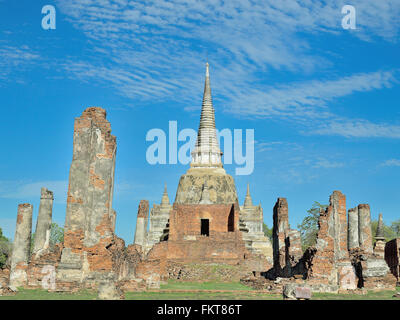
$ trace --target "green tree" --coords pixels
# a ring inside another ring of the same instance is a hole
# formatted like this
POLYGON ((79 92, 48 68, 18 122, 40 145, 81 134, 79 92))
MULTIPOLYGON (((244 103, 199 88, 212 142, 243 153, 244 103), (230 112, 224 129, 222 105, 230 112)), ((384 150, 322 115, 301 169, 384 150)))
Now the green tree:
POLYGON ((6 264, 7 260, 11 253, 11 242, 4 236, 1 227, 0 229, 0 268, 4 268, 4 267, 6 264))
POLYGON ((263 229, 264 235, 270 239, 271 242, 272 240, 272 228, 269 228, 264 222, 263 225, 263 229))
POLYGON ((394 237, 400 237, 400 219, 397 220, 393 222, 392 222, 390 227, 391 229, 394 233, 394 237))
MULTIPOLYGON (((395 238, 396 238, 396 231, 391 227, 393 226, 388 226, 384 224, 384 233, 385 241, 389 241, 395 238)), ((373 242, 374 244, 376 240, 375 238, 377 229, 378 221, 376 220, 372 220, 371 223, 371 229, 373 238, 373 242)))
POLYGON ((59 243, 65 242, 64 241, 64 229, 57 224, 58 223, 53 222, 51 226, 50 239, 50 245, 53 246, 59 243))
POLYGON ((318 231, 318 224, 320 209, 325 210, 329 205, 325 205, 318 203, 320 202, 315 201, 312 207, 307 212, 307 216, 303 219, 302 223, 297 226, 301 234, 302 246, 304 252, 307 248, 316 244, 317 235, 318 231))

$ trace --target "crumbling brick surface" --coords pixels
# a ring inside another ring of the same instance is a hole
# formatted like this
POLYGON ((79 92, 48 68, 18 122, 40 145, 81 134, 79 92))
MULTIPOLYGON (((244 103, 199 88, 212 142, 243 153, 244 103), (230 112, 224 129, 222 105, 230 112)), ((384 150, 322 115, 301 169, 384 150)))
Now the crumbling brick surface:
MULTIPOLYGON (((27 270, 28 280, 27 285, 32 288, 43 288, 43 279, 51 279, 51 276, 54 276, 54 282, 55 280, 55 272, 61 257, 61 253, 63 248, 63 244, 58 244, 51 248, 40 255, 33 254, 27 270), (53 275, 51 274, 53 271, 53 275)), ((51 285, 48 282, 47 285, 51 285)))
POLYGON ((387 263, 381 256, 374 254, 366 254, 364 250, 360 248, 350 251, 352 263, 355 267, 356 272, 358 280, 358 287, 362 287, 369 290, 374 289, 394 289, 396 285, 396 278, 390 271, 390 269, 387 263))
POLYGON ((60 262, 58 266, 58 279, 60 283, 75 282, 86 277, 90 278, 100 272, 111 272, 113 268, 113 256, 109 249, 118 243, 114 234, 115 222, 115 212, 112 208, 112 201, 114 182, 114 175, 116 148, 116 139, 111 133, 111 125, 106 119, 106 110, 96 107, 86 108, 81 117, 75 119, 73 158, 70 171, 64 239, 64 246, 60 262))
POLYGON ((286 198, 278 198, 278 199, 273 209, 273 246, 274 268, 277 275, 282 274, 284 269, 286 265, 286 239, 289 228, 288 205, 286 198))
POLYGON ((297 265, 299 264, 303 254, 301 243, 301 236, 299 231, 294 229, 290 229, 288 210, 288 204, 286 198, 278 198, 273 210, 273 239, 274 261, 274 277, 291 277, 300 270, 297 265))
POLYGON ((143 218, 147 219, 148 218, 149 210, 149 201, 147 200, 141 200, 139 205, 137 217, 143 218))
POLYGON ((141 200, 139 204, 137 216, 136 229, 134 243, 143 247, 143 249, 146 244, 147 232, 148 221, 149 211, 149 201, 147 200, 141 200))
POLYGON ((205 261, 224 262, 234 264, 239 262, 244 259, 244 255, 246 251, 242 237, 238 227, 239 219, 238 205, 182 205, 175 204, 170 216, 170 229, 169 233, 167 257, 168 260, 197 262, 198 261, 205 261), (207 219, 209 223, 208 235, 201 235, 201 226, 202 220, 207 219), (233 229, 229 231, 229 225, 232 220, 233 229))
POLYGON ((288 230, 288 235, 286 239, 286 247, 287 265, 290 265, 291 270, 291 276, 295 272, 294 269, 296 266, 300 261, 303 255, 302 245, 301 240, 301 235, 300 231, 293 229, 288 230))
POLYGON ((364 252, 368 254, 373 254, 372 237, 371 227, 370 206, 367 204, 360 204, 359 206, 358 204, 359 226, 359 239, 360 247, 364 252))
POLYGON ((1 269, 0 267, 0 296, 5 296, 14 295, 17 293, 10 288, 9 289, 9 284, 10 270, 7 268, 1 269))
POLYGON ((391 239, 393 240, 387 242, 385 246, 385 252, 384 257, 391 272, 399 282, 400 280, 400 238, 395 238, 397 239, 391 239))
POLYGON ((7 268, 1 269, 0 267, 0 287, 4 288, 7 287, 8 287, 9 281, 10 270, 7 268))
POLYGON ((324 212, 320 212, 319 223, 319 228, 316 246, 305 251, 304 259, 304 263, 306 267, 306 276, 310 281, 330 285, 335 285, 339 286, 341 283, 340 272, 342 266, 351 266, 347 246, 347 237, 346 200, 345 196, 339 191, 334 191, 330 198, 330 204, 324 212))

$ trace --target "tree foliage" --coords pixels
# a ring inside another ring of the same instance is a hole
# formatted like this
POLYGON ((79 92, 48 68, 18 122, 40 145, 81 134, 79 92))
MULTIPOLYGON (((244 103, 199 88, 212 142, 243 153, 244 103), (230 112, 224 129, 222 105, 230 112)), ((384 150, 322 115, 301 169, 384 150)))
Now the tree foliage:
POLYGON ((53 222, 51 226, 50 239, 50 245, 54 245, 53 246, 64 241, 64 229, 57 224, 58 223, 53 222))
POLYGON ((7 260, 11 253, 11 242, 4 236, 1 227, 0 229, 0 269, 5 267, 7 260))
MULTIPOLYGON (((384 222, 384 233, 385 241, 389 241, 395 238, 400 237, 400 218, 399 220, 392 222, 390 226, 386 226, 384 222)), ((372 222, 371 220, 371 229, 373 238, 373 242, 375 243, 375 239, 378 222, 377 220, 373 220, 372 222)))
POLYGON ((263 229, 264 235, 270 239, 271 242, 272 240, 272 228, 269 228, 264 222, 263 225, 263 229))
POLYGON ((320 202, 315 201, 312 207, 307 211, 307 215, 303 220, 301 224, 298 225, 298 229, 301 234, 302 245, 303 251, 309 247, 315 245, 317 237, 318 229, 318 224, 320 209, 325 210, 329 205, 325 205, 318 203, 320 202))
MULTIPOLYGON (((307 249, 307 248, 316 244, 316 242, 318 231, 318 225, 319 213, 321 209, 325 210, 328 206, 315 201, 311 209, 307 211, 307 216, 303 219, 302 223, 298 225, 298 228, 301 233, 302 245, 303 250, 307 249)), ((390 226, 384 225, 384 232, 385 240, 388 241, 400 237, 400 219, 392 222, 390 226)), ((372 234, 374 242, 377 228, 378 221, 374 220, 371 223, 372 234)))
POLYGON ((393 222, 392 222, 390 227, 394 233, 394 237, 400 237, 400 219, 397 220, 393 222))

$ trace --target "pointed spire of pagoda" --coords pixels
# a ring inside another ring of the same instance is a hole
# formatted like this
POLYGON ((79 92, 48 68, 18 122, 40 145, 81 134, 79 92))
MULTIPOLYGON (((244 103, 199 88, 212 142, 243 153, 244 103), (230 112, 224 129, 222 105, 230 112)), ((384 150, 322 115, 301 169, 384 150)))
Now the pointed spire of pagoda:
POLYGON ((164 191, 163 194, 161 202, 161 206, 169 206, 170 204, 170 203, 167 190, 167 184, 165 183, 164 191))
POLYGON ((253 206, 252 198, 251 197, 250 193, 249 184, 247 184, 247 191, 244 203, 244 207, 249 207, 253 206))
POLYGON ((209 65, 207 61, 206 66, 206 73, 201 115, 196 144, 193 152, 192 153, 192 160, 191 167, 222 167, 221 157, 222 153, 220 150, 217 138, 215 120, 215 113, 212 100, 209 69, 209 65))

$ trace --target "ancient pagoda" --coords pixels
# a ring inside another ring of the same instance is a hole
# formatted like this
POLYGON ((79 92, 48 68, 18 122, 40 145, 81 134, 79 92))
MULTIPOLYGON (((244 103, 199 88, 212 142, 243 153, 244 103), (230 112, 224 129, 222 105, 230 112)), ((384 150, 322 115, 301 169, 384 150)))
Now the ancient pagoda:
POLYGON ((225 172, 221 159, 222 155, 217 138, 215 119, 215 111, 213 106, 210 81, 209 64, 207 63, 202 107, 197 139, 195 147, 192 153, 192 160, 189 170, 180 179, 176 195, 175 203, 182 204, 199 204, 202 193, 205 182, 209 193, 210 201, 215 204, 232 204, 238 201, 234 179, 225 172))

